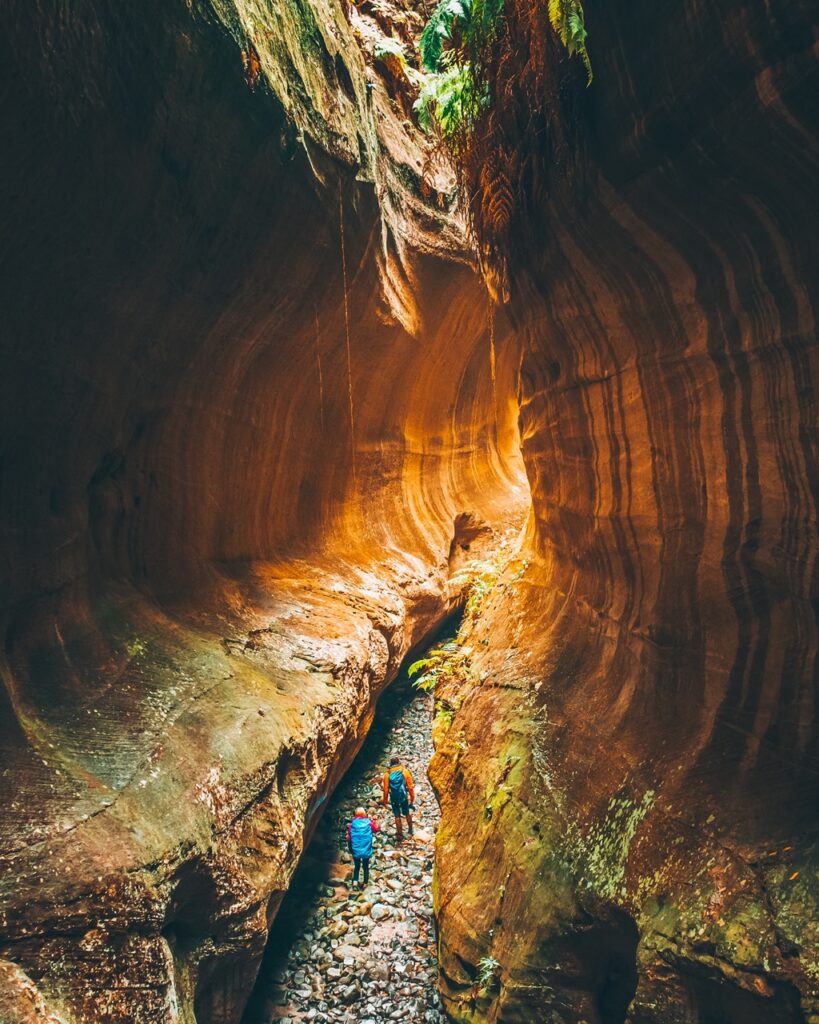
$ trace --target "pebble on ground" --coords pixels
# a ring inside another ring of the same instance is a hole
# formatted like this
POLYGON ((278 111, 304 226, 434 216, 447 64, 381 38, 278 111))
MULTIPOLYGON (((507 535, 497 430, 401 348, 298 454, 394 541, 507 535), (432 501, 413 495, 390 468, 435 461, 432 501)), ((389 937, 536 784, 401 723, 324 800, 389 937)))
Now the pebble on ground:
POLYGON ((434 841, 440 810, 425 773, 432 754, 431 723, 434 702, 431 695, 417 692, 405 681, 394 685, 382 699, 365 745, 330 802, 279 913, 246 1021, 250 1024, 380 1024, 391 1021, 433 1024, 444 1021, 437 993, 437 965, 431 894, 434 841), (381 777, 392 755, 398 755, 413 774, 416 791, 413 837, 397 842, 392 812, 382 804, 381 777), (360 804, 383 829, 375 841, 368 886, 360 890, 352 885, 352 859, 346 849, 346 825, 360 804))

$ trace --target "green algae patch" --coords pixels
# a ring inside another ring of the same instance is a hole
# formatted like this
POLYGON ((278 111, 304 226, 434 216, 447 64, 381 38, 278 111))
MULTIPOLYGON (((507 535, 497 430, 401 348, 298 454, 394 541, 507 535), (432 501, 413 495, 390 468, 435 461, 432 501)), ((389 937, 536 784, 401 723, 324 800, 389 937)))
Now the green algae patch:
POLYGON ((730 906, 725 908, 720 918, 708 930, 708 936, 713 941, 716 955, 740 967, 754 968, 765 964, 770 949, 775 945, 776 937, 769 911, 756 900, 745 898, 736 901, 730 906))
POLYGON ((575 865, 582 884, 605 900, 625 899, 626 893, 624 882, 626 866, 632 841, 640 825, 653 805, 655 798, 654 790, 649 789, 639 799, 622 792, 612 797, 608 804, 605 816, 584 835, 576 823, 570 824, 566 841, 568 860, 575 865))

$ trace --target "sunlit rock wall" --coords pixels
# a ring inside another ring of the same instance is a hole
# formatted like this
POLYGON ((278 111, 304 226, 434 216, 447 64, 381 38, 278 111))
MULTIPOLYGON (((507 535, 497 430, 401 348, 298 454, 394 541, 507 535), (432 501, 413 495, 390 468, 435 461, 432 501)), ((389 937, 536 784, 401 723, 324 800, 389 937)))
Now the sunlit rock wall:
POLYGON ((604 4, 585 4, 595 80, 585 91, 582 68, 567 69, 557 46, 544 48, 545 14, 515 3, 494 141, 518 158, 514 218, 496 252, 507 265, 512 314, 524 346, 520 433, 533 496, 527 559, 513 563, 485 608, 472 640, 480 686, 465 694, 433 768, 443 802, 437 892, 446 1003, 457 1020, 686 1024, 819 1020, 817 905, 819 758, 817 739, 817 447, 815 42, 807 4, 604 4), (563 75, 560 97, 524 90, 563 75))
POLYGON ((1 702, 0 1011, 10 1020, 236 1022, 272 919, 310 826, 367 727, 373 699, 408 650, 448 609, 447 558, 456 517, 465 510, 501 529, 528 498, 517 452, 521 443, 534 504, 525 545, 485 601, 472 641, 476 688, 464 692, 433 769, 444 803, 437 878, 444 994, 455 1018, 471 1020, 689 1024, 816 1020, 816 461, 814 42, 807 3, 586 5, 595 85, 566 67, 540 5, 509 2, 510 43, 493 125, 499 148, 479 179, 497 216, 481 246, 490 287, 511 301, 497 321, 494 381, 485 293, 475 280, 445 170, 420 187, 427 153, 408 117, 407 86, 372 57, 379 30, 411 41, 422 16, 380 4, 377 20, 334 3, 213 2, 136 5, 8 3, 0 15, 3 210, 0 447, 1 702))
POLYGON ((0 703, 0 968, 3 1022, 54 1017, 69 1022, 235 1022, 251 987, 266 933, 309 829, 368 727, 374 698, 411 647, 449 610, 447 559, 456 516, 467 511, 500 528, 528 494, 520 463, 512 399, 517 362, 507 326, 498 320, 496 378, 492 378, 487 301, 469 262, 447 184, 421 192, 418 175, 426 154, 364 58, 342 7, 310 8, 266 34, 281 5, 113 5, 95 0, 70 4, 8 3, 0 15, 3 120, 0 423, 0 703))

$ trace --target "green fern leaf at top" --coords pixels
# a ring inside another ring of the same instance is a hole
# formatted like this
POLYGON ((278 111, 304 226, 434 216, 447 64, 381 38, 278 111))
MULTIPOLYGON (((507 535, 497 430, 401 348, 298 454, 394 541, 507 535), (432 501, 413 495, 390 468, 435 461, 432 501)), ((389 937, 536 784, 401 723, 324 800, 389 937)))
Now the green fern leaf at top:
POLYGON ((427 71, 436 72, 440 65, 444 42, 451 39, 454 24, 459 21, 464 22, 469 20, 471 13, 471 0, 440 0, 422 33, 420 41, 420 55, 424 67, 427 71))
POLYGON ((586 44, 587 34, 582 3, 578 0, 549 0, 548 7, 548 16, 551 24, 570 56, 578 56, 582 61, 587 73, 587 84, 591 84, 593 76, 591 64, 586 44))
POLYGON ((439 0, 421 35, 419 47, 422 66, 426 73, 418 98, 414 105, 420 126, 425 130, 437 129, 453 153, 465 146, 478 117, 488 104, 489 92, 484 66, 490 45, 497 37, 505 0, 439 0))
POLYGON ((577 52, 578 48, 584 45, 587 35, 582 16, 576 11, 571 13, 567 21, 568 33, 568 48, 571 55, 577 52))
POLYGON ((548 15, 550 23, 555 31, 559 31, 559 26, 561 11, 561 0, 549 0, 548 5, 548 15))
POLYGON ((587 73, 587 85, 591 83, 593 76, 591 64, 586 45, 587 33, 582 6, 578 4, 577 9, 572 11, 568 19, 568 27, 569 41, 566 48, 571 56, 579 56, 583 63, 587 73))

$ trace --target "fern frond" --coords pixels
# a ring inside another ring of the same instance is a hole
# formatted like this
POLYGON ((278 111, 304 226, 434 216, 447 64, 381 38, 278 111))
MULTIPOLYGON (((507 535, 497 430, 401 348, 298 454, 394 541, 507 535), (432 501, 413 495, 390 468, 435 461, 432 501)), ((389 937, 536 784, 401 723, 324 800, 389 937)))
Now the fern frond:
POLYGON ((479 112, 486 104, 486 89, 476 85, 470 64, 455 64, 439 72, 430 74, 414 105, 422 128, 430 131, 435 123, 446 140, 454 141, 462 133, 470 130, 479 112))
POLYGON ((472 0, 472 13, 471 22, 474 27, 473 36, 481 36, 472 40, 477 43, 484 43, 493 34, 503 12, 504 0, 472 0))
POLYGON ((433 664, 433 659, 429 658, 422 658, 410 665, 408 669, 408 675, 411 676, 433 664))
POLYGON ((471 0, 440 0, 423 31, 420 39, 419 48, 422 64, 427 71, 436 72, 439 68, 444 42, 451 39, 454 25, 458 22, 468 22, 471 14, 471 0))
POLYGON ((407 56, 404 47, 400 41, 390 36, 384 36, 375 45, 373 53, 374 57, 378 60, 384 60, 387 58, 393 57, 397 59, 404 68, 407 64, 407 56))
POLYGON ((418 689, 425 691, 429 691, 433 690, 437 681, 437 673, 427 673, 415 680, 413 685, 418 689))
POLYGON ((551 24, 570 56, 578 56, 582 61, 587 73, 587 84, 591 83, 593 76, 590 58, 586 47, 587 33, 585 26, 584 10, 580 0, 549 0, 548 7, 548 16, 551 24))
POLYGON ((578 51, 587 74, 587 86, 591 85, 593 78, 593 72, 590 58, 586 46, 584 45, 578 51))

